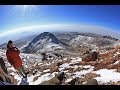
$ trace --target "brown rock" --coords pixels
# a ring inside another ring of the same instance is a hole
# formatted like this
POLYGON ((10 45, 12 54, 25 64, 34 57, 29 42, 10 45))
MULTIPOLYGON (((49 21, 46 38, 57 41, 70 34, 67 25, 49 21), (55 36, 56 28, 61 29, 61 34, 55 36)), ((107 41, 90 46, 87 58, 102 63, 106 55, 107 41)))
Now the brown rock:
POLYGON ((82 75, 86 78, 91 79, 91 78, 100 77, 100 74, 92 73, 87 73, 86 75, 82 75))
POLYGON ((117 72, 120 72, 120 68, 119 69, 118 67, 117 72))
POLYGON ((17 80, 13 78, 15 77, 6 73, 0 68, 0 75, 1 81, 8 82, 16 85, 17 84, 17 80))
POLYGON ((98 52, 94 52, 96 51, 92 52, 91 53, 86 55, 82 58, 84 62, 85 61, 87 62, 92 61, 96 61, 98 58, 98 52))
POLYGON ((51 79, 47 81, 42 82, 40 85, 59 85, 60 83, 59 78, 58 80, 57 75, 54 75, 56 76, 51 79))
POLYGON ((71 68, 66 68, 63 70, 68 70, 69 73, 72 73, 74 69, 74 68, 69 67, 71 68))
POLYGON ((120 54, 118 54, 114 57, 113 58, 114 63, 115 61, 120 60, 120 54))
POLYGON ((37 76, 33 78, 33 83, 35 81, 40 77, 38 76, 37 76))
POLYGON ((75 83, 77 80, 77 78, 72 79, 69 83, 68 81, 68 84, 73 85, 75 85, 75 83))
POLYGON ((96 79, 89 79, 87 80, 85 85, 98 85, 98 83, 96 79))
POLYGON ((55 66, 50 68, 52 74, 53 71, 54 72, 59 72, 59 66, 55 66))
POLYGON ((86 65, 86 62, 85 61, 81 61, 80 64, 81 65, 86 65))
POLYGON ((111 64, 110 64, 106 67, 109 69, 110 69, 114 66, 111 64))
POLYGON ((1 80, 0 78, 1 81, 5 81, 6 83, 6 79, 4 75, 0 73, 0 76, 1 80))
POLYGON ((87 70, 87 68, 79 67, 78 68, 74 68, 73 71, 74 72, 83 70, 87 70))
POLYGON ((12 84, 17 85, 17 81, 14 77, 13 75, 9 75, 9 79, 10 79, 12 84))

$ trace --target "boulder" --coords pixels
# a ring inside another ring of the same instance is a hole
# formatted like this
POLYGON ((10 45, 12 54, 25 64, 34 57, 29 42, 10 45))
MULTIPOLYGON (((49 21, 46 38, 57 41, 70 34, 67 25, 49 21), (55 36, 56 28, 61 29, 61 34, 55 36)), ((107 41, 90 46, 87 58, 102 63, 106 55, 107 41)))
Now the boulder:
POLYGON ((86 85, 98 85, 98 83, 96 79, 88 79, 85 84, 86 85))
POLYGON ((72 79, 70 82, 67 83, 70 85, 75 85, 75 84, 77 80, 77 78, 72 79))
POLYGON ((17 85, 17 81, 14 77, 13 75, 9 75, 9 78, 12 84, 17 85))
POLYGON ((4 82, 9 83, 16 85, 17 85, 17 80, 14 78, 15 77, 9 74, 7 74, 2 70, 0 68, 0 80, 4 82))
POLYGON ((38 76, 37 76, 33 78, 33 83, 35 81, 40 77, 38 76))
POLYGON ((65 78, 66 78, 64 72, 60 72, 59 74, 55 74, 55 76, 49 80, 47 81, 42 82, 40 85, 61 85, 62 84, 62 80, 63 82, 65 78))
POLYGON ((83 60, 84 61, 88 62, 91 61, 96 61, 98 58, 98 52, 94 51, 94 52, 89 53, 91 54, 84 55, 83 60))
POLYGON ((60 81, 57 77, 57 75, 54 75, 56 76, 51 79, 47 81, 45 81, 39 84, 42 85, 59 85, 60 83, 60 81))
POLYGON ((8 72, 6 68, 5 64, 2 60, 4 59, 1 59, 2 63, 0 63, 1 64, 0 67, 0 80, 7 83, 15 84, 16 85, 17 84, 17 80, 15 79, 13 78, 15 77, 9 74, 8 73, 8 72), (3 64, 4 64, 4 65, 3 66, 3 64))
POLYGON ((59 66, 58 66, 55 64, 54 64, 50 67, 51 73, 55 72, 59 72, 59 66))
POLYGON ((6 69, 5 63, 2 57, 0 57, 0 65, 3 71, 8 74, 7 67, 6 69))
POLYGON ((83 77, 91 79, 91 78, 100 77, 100 74, 92 73, 88 73, 84 75, 82 75, 83 77))

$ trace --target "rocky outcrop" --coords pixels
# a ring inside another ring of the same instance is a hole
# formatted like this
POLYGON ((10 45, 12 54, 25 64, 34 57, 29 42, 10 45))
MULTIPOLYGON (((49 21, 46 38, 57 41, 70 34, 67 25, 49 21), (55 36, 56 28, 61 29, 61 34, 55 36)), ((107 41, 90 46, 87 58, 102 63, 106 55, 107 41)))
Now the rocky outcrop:
POLYGON ((55 72, 59 72, 59 66, 63 64, 63 62, 58 62, 56 63, 52 63, 54 64, 50 65, 50 71, 51 73, 55 72))
POLYGON ((98 83, 96 79, 88 79, 85 84, 86 85, 98 85, 98 83))
POLYGON ((83 77, 91 79, 96 77, 100 77, 100 75, 95 73, 87 73, 86 75, 82 75, 83 77))
POLYGON ((17 85, 17 80, 14 78, 15 77, 9 74, 6 74, 2 69, 1 67, 0 70, 0 81, 13 84, 16 85, 17 85))
POLYGON ((42 85, 61 85, 63 80, 66 78, 65 75, 65 73, 63 72, 58 73, 60 74, 55 74, 55 76, 47 81, 45 81, 39 84, 42 85))
POLYGON ((83 61, 89 62, 90 61, 96 61, 98 58, 98 52, 94 51, 95 52, 92 52, 89 54, 84 55, 83 57, 83 61))
POLYGON ((0 81, 8 83, 15 84, 16 85, 17 84, 17 80, 15 79, 13 75, 9 74, 5 65, 5 63, 2 57, 0 59, 0 81))
POLYGON ((75 78, 73 79, 66 84, 70 85, 75 85, 75 84, 77 80, 77 78, 75 78))
POLYGON ((79 78, 76 82, 75 85, 98 85, 98 83, 96 79, 83 78, 79 78))

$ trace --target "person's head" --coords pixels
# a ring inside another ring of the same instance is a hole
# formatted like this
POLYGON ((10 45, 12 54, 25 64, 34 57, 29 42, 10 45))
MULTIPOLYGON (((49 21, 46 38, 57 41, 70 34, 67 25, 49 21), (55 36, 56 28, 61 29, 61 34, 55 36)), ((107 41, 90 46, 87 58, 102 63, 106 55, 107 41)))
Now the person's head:
POLYGON ((7 48, 12 48, 13 46, 13 42, 10 40, 9 39, 7 46, 7 48))

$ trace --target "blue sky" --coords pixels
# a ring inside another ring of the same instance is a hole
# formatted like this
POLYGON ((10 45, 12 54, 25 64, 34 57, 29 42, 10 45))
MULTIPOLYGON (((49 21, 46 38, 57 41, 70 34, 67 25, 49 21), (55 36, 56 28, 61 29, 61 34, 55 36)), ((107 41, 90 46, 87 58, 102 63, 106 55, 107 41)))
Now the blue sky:
POLYGON ((34 7, 31 7, 27 8, 24 16, 22 15, 23 11, 23 8, 15 7, 15 5, 1 5, 0 8, 0 20, 1 30, 5 30, 9 28, 13 28, 21 26, 36 24, 41 23, 41 24, 52 23, 79 23, 95 25, 107 27, 115 29, 120 29, 120 21, 119 23, 120 15, 120 5, 36 5, 34 9, 34 7))
POLYGON ((33 25, 58 24, 80 24, 98 26, 113 29, 111 30, 120 32, 120 5, 37 5, 29 6, 25 9, 24 7, 23 9, 23 5, 0 5, 0 32, 1 34, 6 33, 6 32, 14 29, 14 30, 19 28, 26 27, 33 25))

